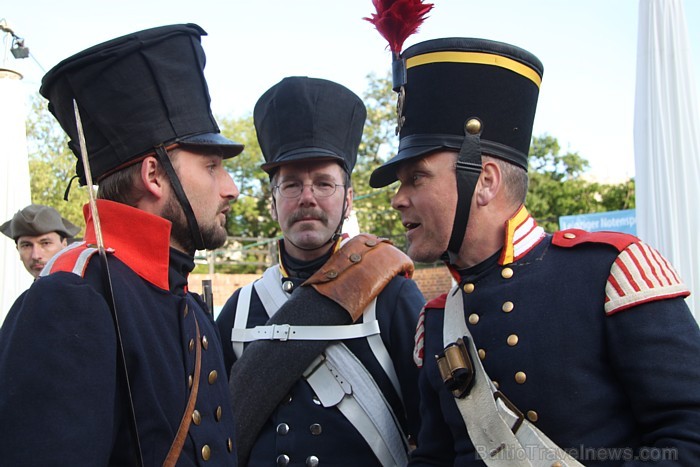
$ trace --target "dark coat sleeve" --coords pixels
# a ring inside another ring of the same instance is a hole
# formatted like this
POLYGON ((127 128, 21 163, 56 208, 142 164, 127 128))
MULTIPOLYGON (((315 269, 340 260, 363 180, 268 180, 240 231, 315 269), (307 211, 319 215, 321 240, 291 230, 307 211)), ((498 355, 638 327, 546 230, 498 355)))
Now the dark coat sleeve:
POLYGON ((0 379, 3 387, 0 393, 0 458, 3 465, 43 466, 50 465, 93 466, 108 464, 115 433, 116 341, 110 312, 104 298, 79 277, 68 273, 57 273, 39 280, 13 305, 0 332, 0 379))
POLYGON ((636 459, 624 465, 648 465, 648 461, 664 461, 671 465, 700 465, 700 331, 683 298, 673 298, 639 305, 606 318, 607 339, 611 364, 629 401, 640 432, 641 446, 636 459))
POLYGON ((393 362, 401 388, 408 428, 408 433, 415 442, 420 425, 418 382, 418 369, 413 359, 414 338, 419 314, 425 302, 424 298, 414 281, 399 276, 393 279, 379 296, 377 301, 378 317, 383 340, 393 362), (389 320, 382 319, 384 312, 390 316, 389 320))

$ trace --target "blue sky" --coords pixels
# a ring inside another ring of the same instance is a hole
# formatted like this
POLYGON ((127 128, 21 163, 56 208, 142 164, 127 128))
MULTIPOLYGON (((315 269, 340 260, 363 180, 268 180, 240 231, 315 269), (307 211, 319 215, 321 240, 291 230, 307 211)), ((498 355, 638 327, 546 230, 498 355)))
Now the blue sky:
MULTIPOLYGON (((370 24, 361 19, 373 12, 371 0, 230 0, 170 1, 35 0, 30 2, 6 1, 0 8, 0 19, 4 19, 25 41, 36 61, 7 58, 3 65, 23 72, 28 93, 37 91, 44 72, 69 55, 108 39, 142 29, 172 23, 195 22, 210 34, 203 41, 208 60, 206 70, 215 114, 237 116, 250 113, 259 95, 286 75, 306 75, 339 81, 361 95, 366 87, 368 73, 385 74, 390 67, 390 55, 383 40, 370 24)), ((545 70, 534 131, 537 136, 546 133, 556 137, 564 150, 576 151, 591 162, 593 176, 604 179, 634 176, 633 128, 639 0, 598 0, 578 1, 546 0, 434 0, 435 8, 419 32, 407 40, 406 46, 428 39, 452 36, 479 37, 512 43, 533 52, 543 62, 545 70)), ((700 90, 700 1, 683 1, 698 95, 700 90)))

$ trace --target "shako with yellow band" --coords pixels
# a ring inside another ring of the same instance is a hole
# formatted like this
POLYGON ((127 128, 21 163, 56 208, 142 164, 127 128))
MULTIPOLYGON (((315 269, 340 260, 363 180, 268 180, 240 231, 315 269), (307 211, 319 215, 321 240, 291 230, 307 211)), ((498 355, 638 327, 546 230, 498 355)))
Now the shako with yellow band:
POLYGON ((456 254, 460 250, 469 219, 470 203, 481 169, 481 155, 494 156, 527 170, 530 141, 543 70, 542 62, 530 52, 506 43, 476 38, 441 38, 418 43, 394 58, 393 67, 394 90, 398 92, 397 111, 397 131, 400 137, 398 153, 371 174, 370 185, 375 188, 386 186, 397 180, 396 172, 402 162, 441 150, 454 150, 459 154, 456 166, 458 201, 451 235, 447 250, 456 254))
POLYGON ((385 186, 396 180, 397 163, 442 149, 460 150, 470 121, 480 127, 480 140, 483 153, 504 159, 527 169, 527 158, 543 69, 539 59, 527 51, 512 45, 490 40, 470 38, 442 38, 422 42, 408 48, 394 66, 394 88, 399 94, 398 101, 400 146, 397 155, 373 172, 370 184, 376 188, 385 186))

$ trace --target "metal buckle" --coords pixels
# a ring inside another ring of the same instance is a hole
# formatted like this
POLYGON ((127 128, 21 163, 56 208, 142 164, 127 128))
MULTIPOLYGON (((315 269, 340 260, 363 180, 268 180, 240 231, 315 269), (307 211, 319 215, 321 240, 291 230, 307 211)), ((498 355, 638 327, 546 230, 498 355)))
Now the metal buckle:
POLYGON ((522 424, 525 418, 523 413, 500 391, 496 391, 492 394, 494 395, 494 400, 498 403, 499 398, 503 403, 513 414, 517 418, 515 422, 511 428, 511 430, 515 435, 522 424))
POLYGON ((438 368, 444 383, 456 398, 464 398, 469 392, 474 383, 475 375, 473 364, 469 355, 465 341, 469 338, 465 336, 448 345, 441 354, 436 356, 438 368))
POLYGON ((289 337, 291 326, 287 324, 272 324, 272 335, 269 339, 274 340, 287 341, 289 337))

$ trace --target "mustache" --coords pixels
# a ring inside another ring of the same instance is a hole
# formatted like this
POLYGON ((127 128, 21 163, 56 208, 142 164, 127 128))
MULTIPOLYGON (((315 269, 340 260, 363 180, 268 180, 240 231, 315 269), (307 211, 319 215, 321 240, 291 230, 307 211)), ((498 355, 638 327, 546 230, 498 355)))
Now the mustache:
POLYGON ((312 218, 320 220, 326 226, 328 222, 328 215, 324 212, 320 210, 311 209, 307 208, 301 208, 290 215, 288 219, 288 224, 290 225, 305 218, 312 218))

